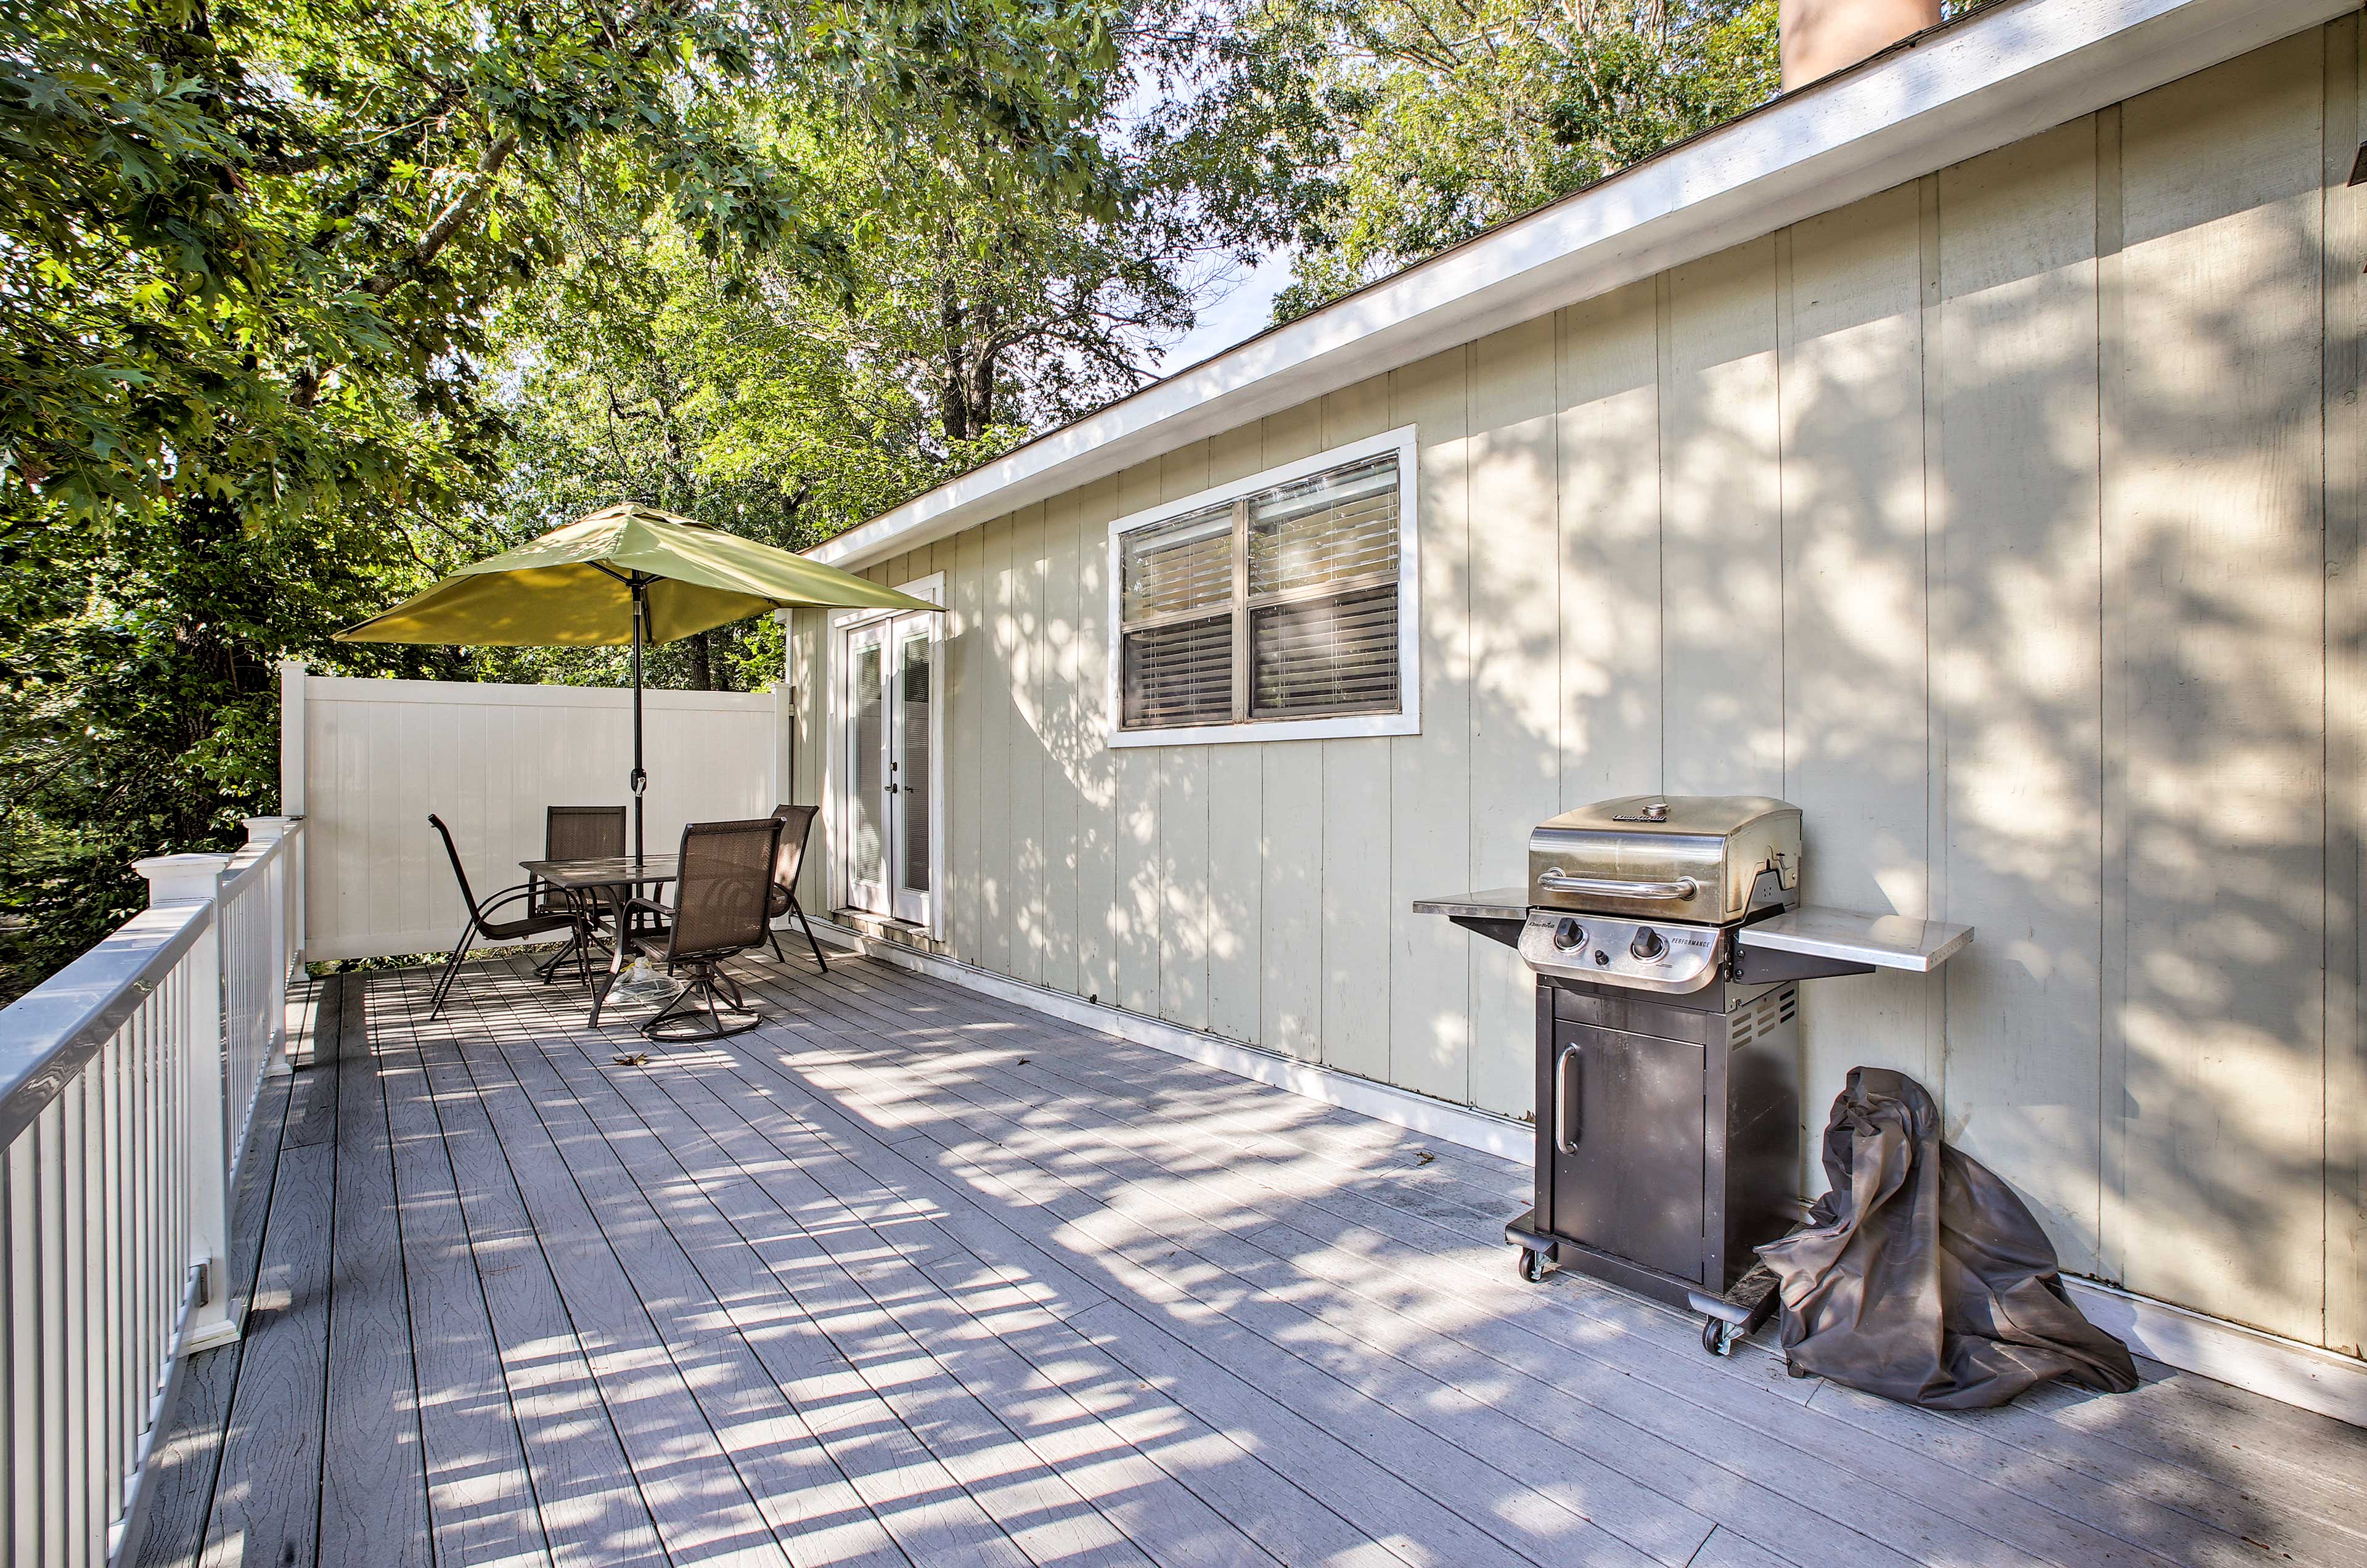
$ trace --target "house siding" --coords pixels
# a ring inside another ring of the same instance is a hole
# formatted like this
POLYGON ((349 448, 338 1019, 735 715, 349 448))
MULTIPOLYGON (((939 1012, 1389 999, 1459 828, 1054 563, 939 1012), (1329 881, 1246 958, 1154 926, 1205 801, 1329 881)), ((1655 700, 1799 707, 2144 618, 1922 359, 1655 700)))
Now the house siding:
MULTIPOLYGON (((1806 808, 1810 892, 1817 902, 1973 923, 1979 938, 1935 980, 1884 975, 1806 987, 1806 1148, 1851 1066, 1899 1066, 1940 1095, 1951 1137, 2008 1178, 2042 1215, 2067 1267, 2181 1305, 2356 1354, 2367 1322, 2361 1257, 2367 1065, 2358 1017, 2362 592, 2358 575, 2361 195, 2343 185, 2360 139, 2358 21, 2349 17, 1982 157, 1202 442, 868 570, 889 582, 947 576, 947 951, 967 963, 1456 1102, 1530 1113, 1530 981, 1512 953, 1408 908, 1413 897, 1523 880, 1529 826, 1583 801, 1642 790, 1779 794, 1806 808), (1422 733, 1410 737, 1110 750, 1104 743, 1109 525, 1158 502, 1409 423, 1419 446, 1422 733)), ((799 798, 821 796, 821 617, 796 618, 799 798)), ((804 896, 829 906, 819 856, 804 896)))

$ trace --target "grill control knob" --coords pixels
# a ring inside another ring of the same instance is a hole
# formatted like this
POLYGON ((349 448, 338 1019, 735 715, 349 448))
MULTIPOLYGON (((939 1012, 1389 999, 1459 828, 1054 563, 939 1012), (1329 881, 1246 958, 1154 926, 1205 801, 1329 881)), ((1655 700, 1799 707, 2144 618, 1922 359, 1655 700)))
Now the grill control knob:
POLYGON ((1646 927, 1639 929, 1629 947, 1630 956, 1641 962, 1656 962, 1665 955, 1668 950, 1667 942, 1651 928, 1646 927))
POLYGON ((1585 929, 1574 919, 1565 917, 1557 921, 1552 940, 1556 949, 1566 952, 1582 947, 1586 940, 1585 929))

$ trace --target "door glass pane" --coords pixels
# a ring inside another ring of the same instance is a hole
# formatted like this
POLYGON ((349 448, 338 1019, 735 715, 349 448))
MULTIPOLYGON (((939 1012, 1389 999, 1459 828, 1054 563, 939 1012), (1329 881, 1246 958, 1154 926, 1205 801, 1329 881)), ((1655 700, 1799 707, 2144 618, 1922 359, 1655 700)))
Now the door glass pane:
POLYGON ((855 883, 877 887, 884 879, 884 809, 885 804, 882 650, 877 640, 854 649, 855 715, 851 774, 852 872, 855 883))
POLYGON ((925 893, 930 886, 930 710, 931 697, 930 639, 926 631, 906 637, 900 645, 900 675, 899 732, 900 746, 897 772, 902 817, 901 887, 925 893))

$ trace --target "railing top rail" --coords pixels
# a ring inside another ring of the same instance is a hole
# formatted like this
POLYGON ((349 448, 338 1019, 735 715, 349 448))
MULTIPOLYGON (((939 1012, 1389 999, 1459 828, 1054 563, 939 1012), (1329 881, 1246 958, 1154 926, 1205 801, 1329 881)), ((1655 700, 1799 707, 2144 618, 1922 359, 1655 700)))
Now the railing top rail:
POLYGON ((255 839, 233 852, 221 877, 221 896, 226 899, 242 889, 247 879, 286 852, 286 846, 302 830, 303 818, 284 818, 285 831, 270 840, 255 839))
POLYGON ((0 1013, 0 1146, 8 1144, 38 1117, 158 986, 185 953, 212 927, 213 904, 195 901, 163 904, 145 909, 0 1013))

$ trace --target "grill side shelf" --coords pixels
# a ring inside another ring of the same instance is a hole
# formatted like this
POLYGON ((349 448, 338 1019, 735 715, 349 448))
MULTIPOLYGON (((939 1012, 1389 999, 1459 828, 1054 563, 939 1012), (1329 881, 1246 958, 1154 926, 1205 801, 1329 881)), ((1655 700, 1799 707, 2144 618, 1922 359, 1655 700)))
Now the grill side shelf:
POLYGON ((1741 947, 1916 973, 1931 973, 1970 943, 1975 928, 1895 915, 1875 916, 1807 905, 1743 928, 1737 937, 1741 947))
POLYGON ((1524 887, 1505 887, 1412 901, 1412 912, 1443 916, 1460 926, 1509 946, 1517 947, 1528 912, 1527 891, 1524 887))

